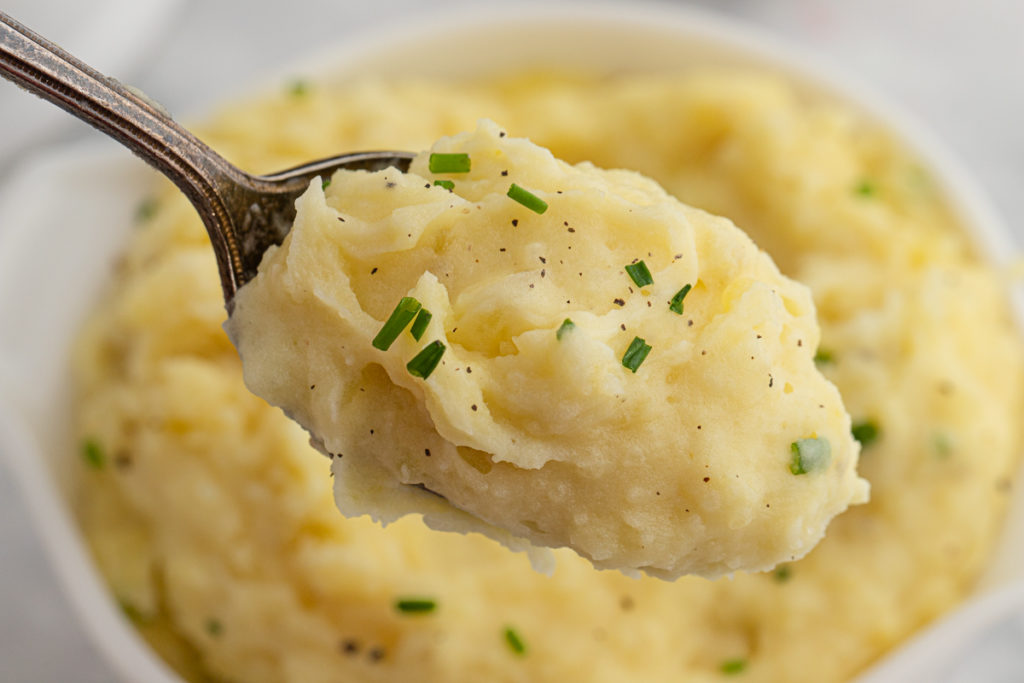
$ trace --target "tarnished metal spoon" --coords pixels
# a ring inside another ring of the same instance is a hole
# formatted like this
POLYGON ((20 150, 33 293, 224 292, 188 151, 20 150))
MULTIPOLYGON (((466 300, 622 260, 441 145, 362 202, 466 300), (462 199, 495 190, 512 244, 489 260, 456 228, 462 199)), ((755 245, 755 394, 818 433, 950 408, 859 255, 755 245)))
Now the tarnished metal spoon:
POLYGON ((159 105, 115 80, 102 75, 0 11, 0 72, 4 77, 55 104, 122 143, 169 178, 185 193, 200 215, 209 234, 218 265, 226 306, 230 312, 234 293, 255 275, 264 251, 272 245, 280 244, 290 229, 295 216, 294 202, 315 177, 328 178, 336 169, 377 170, 393 166, 405 172, 413 154, 393 151, 352 153, 319 160, 269 175, 255 176, 238 169, 176 123, 159 105))

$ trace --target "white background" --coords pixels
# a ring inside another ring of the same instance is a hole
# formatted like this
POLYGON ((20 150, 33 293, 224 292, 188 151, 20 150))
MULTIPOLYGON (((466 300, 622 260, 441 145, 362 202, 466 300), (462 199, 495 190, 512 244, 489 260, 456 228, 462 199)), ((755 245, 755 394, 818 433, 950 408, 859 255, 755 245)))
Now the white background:
MULTIPOLYGON (((858 77, 926 123, 949 146, 988 193, 1016 235, 1018 245, 1024 244, 1024 31, 1024 0, 700 0, 667 2, 660 3, 698 5, 714 13, 735 17, 817 53, 822 59, 858 77)), ((319 0, 283 2, 206 0, 6 0, 2 9, 111 75, 141 88, 174 112, 196 112, 280 64, 375 27, 466 4, 466 0, 373 0, 319 0)), ((114 680, 114 676, 81 632, 36 540, 24 504, 0 458, 0 683, 59 681, 89 683, 114 680)), ((18 172, 19 161, 45 147, 99 134, 5 82, 0 82, 0 184, 18 172)), ((1010 625, 999 638, 1024 651, 1024 626, 1010 625)), ((1024 681, 1024 670, 1005 678, 973 669, 972 681, 1024 681)))

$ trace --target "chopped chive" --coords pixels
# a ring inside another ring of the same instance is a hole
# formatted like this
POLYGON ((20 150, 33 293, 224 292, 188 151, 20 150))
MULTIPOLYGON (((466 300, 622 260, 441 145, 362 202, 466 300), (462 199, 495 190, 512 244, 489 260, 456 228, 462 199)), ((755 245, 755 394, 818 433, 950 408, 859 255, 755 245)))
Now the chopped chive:
POLYGON ((875 195, 877 191, 876 185, 870 179, 863 179, 855 186, 854 191, 855 194, 862 197, 871 197, 875 195))
POLYGON ((515 629, 511 627, 506 627, 504 630, 504 637, 507 644, 514 653, 518 655, 524 655, 526 651, 526 646, 524 641, 515 629))
POLYGON ((556 336, 557 340, 561 340, 564 334, 568 333, 575 328, 575 325, 571 319, 566 318, 562 323, 556 332, 556 336))
POLYGON ((932 444, 937 455, 941 458, 948 457, 952 451, 953 447, 952 443, 948 435, 941 432, 936 432, 932 438, 932 444))
POLYGON ((471 163, 469 155, 465 153, 431 153, 428 162, 430 173, 468 173, 471 169, 471 163))
POLYGON ((404 613, 421 614, 432 612, 436 609, 437 605, 435 600, 427 598, 405 598, 395 601, 395 608, 399 611, 404 613))
POLYGON ((421 308, 421 304, 413 297, 403 297, 373 340, 371 345, 381 350, 388 350, 400 333, 413 319, 421 308))
POLYGON ((821 365, 834 363, 835 362, 833 354, 830 350, 819 347, 813 359, 815 363, 821 365))
POLYGON ((205 627, 208 634, 213 637, 219 637, 223 632, 223 624, 218 619, 210 618, 205 622, 205 627))
POLYGON ((682 315, 684 311, 683 305, 683 301, 693 286, 691 284, 687 284, 681 288, 672 298, 669 305, 670 310, 680 315, 682 315))
POLYGON ((865 420, 865 421, 853 424, 851 430, 853 438, 860 442, 862 448, 866 448, 878 438, 879 434, 879 428, 877 424, 874 420, 865 420))
POLYGON ((297 79, 290 82, 288 86, 288 92, 290 95, 298 97, 306 95, 309 91, 309 85, 307 81, 299 79, 297 79))
POLYGON ((82 443, 82 455, 86 464, 93 469, 100 470, 104 468, 105 462, 105 458, 102 449, 96 440, 91 438, 86 438, 82 443))
POLYGON ((507 192, 507 196, 538 214, 542 214, 548 209, 548 204, 544 201, 529 191, 514 183, 513 183, 507 192))
POLYGON ((132 604, 122 599, 121 598, 118 602, 120 608, 123 615, 135 624, 143 623, 145 619, 141 612, 132 604))
POLYGON ((636 263, 625 266, 626 271, 635 284, 639 287, 647 286, 653 284, 653 278, 648 268, 642 259, 636 263))
POLYGON ((142 223, 147 222, 153 218, 157 212, 158 204, 157 200, 151 197, 146 199, 145 199, 136 207, 135 218, 136 223, 142 223))
POLYGON ((426 330, 429 323, 432 318, 431 312, 425 308, 421 308, 414 321, 410 330, 411 333, 415 340, 419 341, 426 330))
POLYGON ((830 460, 831 452, 829 441, 823 437, 799 439, 791 444, 792 457, 789 467, 792 474, 799 475, 826 468, 830 460))
POLYGON ((412 360, 407 363, 407 369, 410 374, 423 379, 427 379, 439 363, 446 349, 445 345, 440 340, 435 340, 423 348, 412 360))
POLYGON ((719 668, 721 673, 728 675, 733 675, 741 673, 747 668, 748 661, 743 658, 732 658, 722 662, 719 668))
POLYGON ((322 189, 325 190, 330 186, 332 180, 329 176, 328 178, 322 180, 322 189))
POLYGON ((635 373, 641 364, 642 364, 652 348, 649 344, 648 346, 643 338, 634 337, 622 359, 622 365, 628 369, 635 373))
POLYGON ((787 582, 792 576, 792 568, 788 565, 783 564, 776 567, 773 573, 773 577, 777 582, 782 583, 787 582))
POLYGON ((436 186, 440 186, 450 191, 454 191, 454 182, 450 180, 434 180, 433 185, 436 186))

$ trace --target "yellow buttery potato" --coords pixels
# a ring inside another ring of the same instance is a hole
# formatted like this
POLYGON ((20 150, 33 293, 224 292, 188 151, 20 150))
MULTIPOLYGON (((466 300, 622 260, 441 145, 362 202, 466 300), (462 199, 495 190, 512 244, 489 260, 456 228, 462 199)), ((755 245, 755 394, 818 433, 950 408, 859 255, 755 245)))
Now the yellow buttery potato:
POLYGON ((809 290, 781 275, 768 256, 729 221, 686 206, 637 173, 566 164, 527 140, 511 138, 486 120, 474 132, 443 139, 413 162, 409 172, 338 172, 326 188, 315 182, 299 201, 295 226, 282 246, 267 253, 258 276, 238 293, 227 329, 241 354, 247 385, 305 426, 335 459, 336 500, 346 515, 369 514, 386 522, 420 511, 434 528, 483 531, 513 547, 566 545, 604 569, 640 570, 663 578, 763 570, 804 555, 821 539, 831 518, 867 497, 867 484, 855 473, 858 451, 838 391, 814 367, 819 335, 809 290), (467 161, 472 167, 445 173, 444 160, 467 161), (418 310, 430 312, 425 327, 412 324, 418 310))

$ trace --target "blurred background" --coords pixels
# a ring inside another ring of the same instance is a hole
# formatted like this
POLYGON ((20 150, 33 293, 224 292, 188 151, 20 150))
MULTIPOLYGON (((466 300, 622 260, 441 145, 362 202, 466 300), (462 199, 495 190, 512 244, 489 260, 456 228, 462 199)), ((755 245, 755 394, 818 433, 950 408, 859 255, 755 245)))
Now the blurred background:
MULTIPOLYGON (((712 14, 731 17, 785 40, 864 82, 926 124, 949 147, 988 194, 1016 236, 1018 246, 1024 245, 1024 56, 1024 2, 1017 0, 790 0, 649 0, 651 4, 695 6, 712 14)), ((258 0, 243 3, 220 0, 5 0, 3 10, 99 69, 147 92, 175 114, 194 114, 302 56, 397 22, 407 23, 462 6, 493 4, 488 0, 374 0, 294 0, 287 5, 258 0)), ((25 505, 0 457, 0 682, 68 681, 87 683, 115 679, 78 625, 38 543, 25 505)), ((0 85, 0 186, 18 173, 18 167, 45 149, 99 135, 55 108, 29 96, 3 80, 0 85)), ((992 643, 1024 643, 1024 618, 992 636, 992 643)), ((963 680, 982 681, 965 669, 963 680)))

